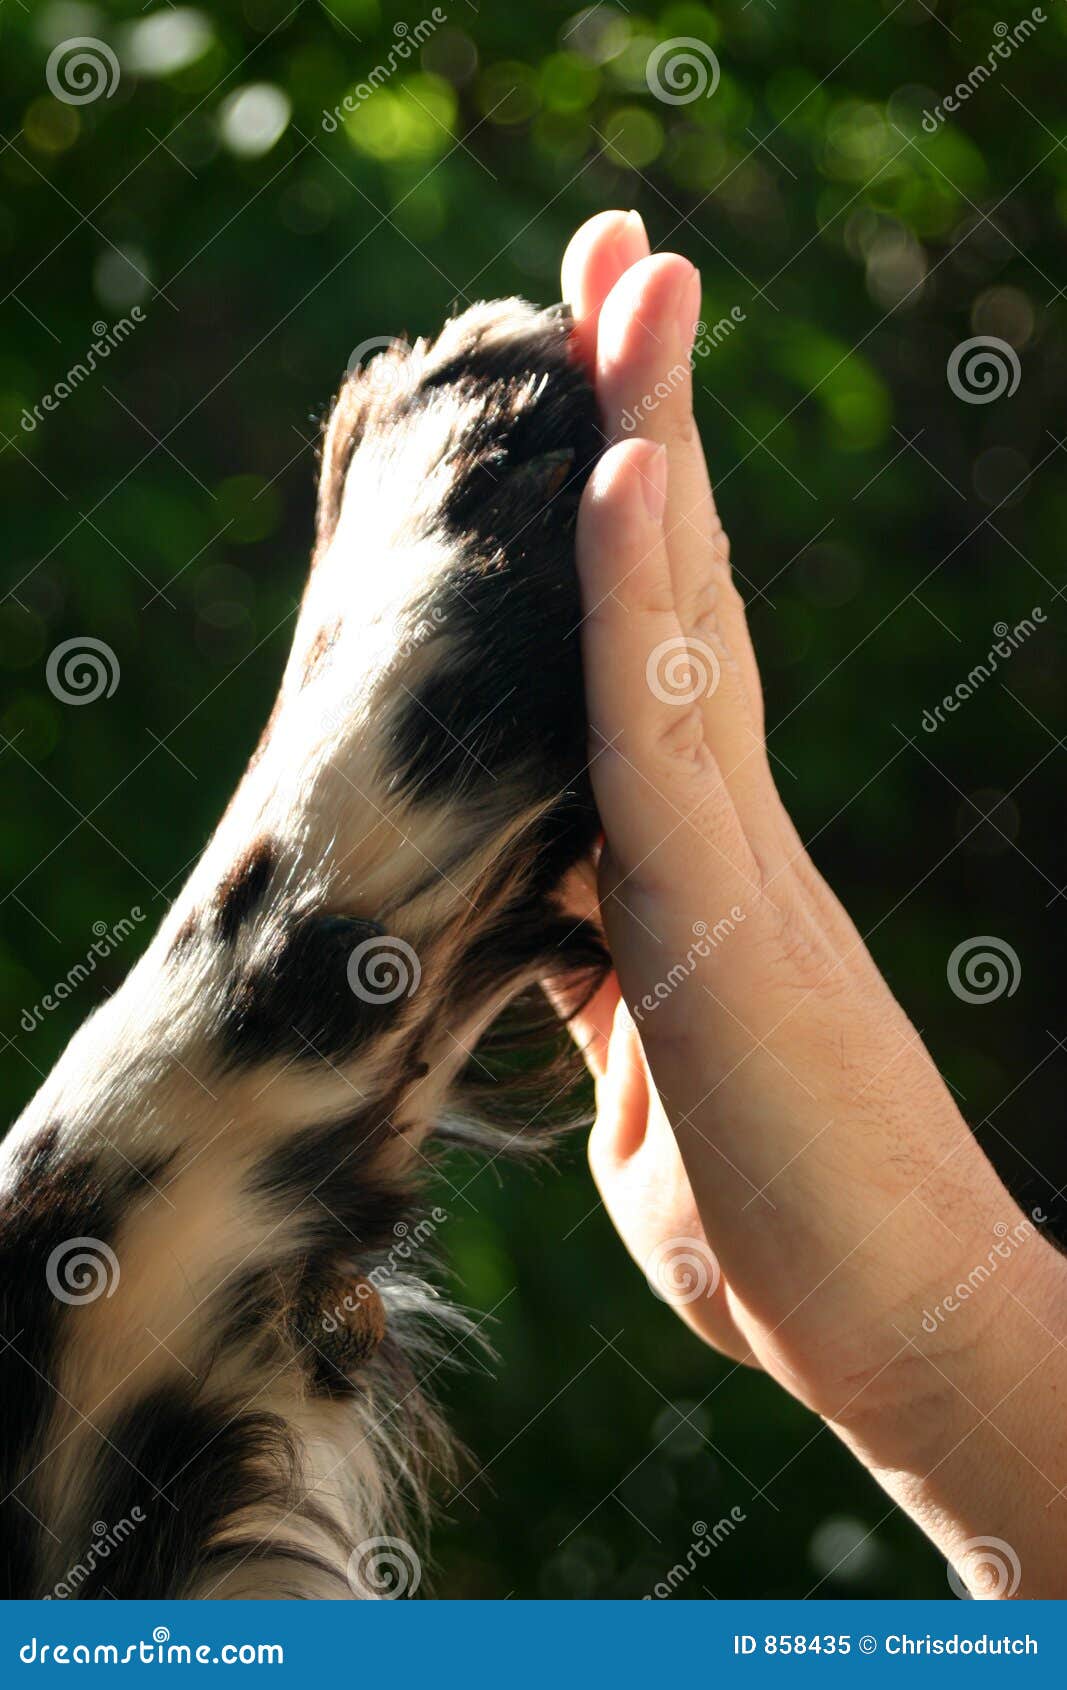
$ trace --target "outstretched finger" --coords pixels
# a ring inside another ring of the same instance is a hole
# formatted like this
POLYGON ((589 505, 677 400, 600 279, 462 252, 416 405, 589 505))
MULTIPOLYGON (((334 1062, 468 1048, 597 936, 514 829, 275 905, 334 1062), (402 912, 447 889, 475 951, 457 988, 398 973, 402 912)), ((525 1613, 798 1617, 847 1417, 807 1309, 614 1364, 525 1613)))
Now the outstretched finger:
POLYGON ((563 258, 561 276, 562 296, 574 316, 574 346, 591 379, 595 374, 598 324, 603 303, 625 270, 649 254, 649 243, 642 219, 636 211, 609 210, 598 214, 582 225, 571 239, 563 258))
POLYGON ((679 255, 667 252, 637 263, 618 279, 601 312, 597 350, 597 388, 607 428, 619 438, 636 435, 668 446, 671 468, 666 518, 669 554, 680 616, 687 628, 706 615, 710 605, 743 682, 744 716, 750 727, 750 742, 762 734, 762 697, 743 604, 730 569, 729 546, 716 510, 700 438, 693 417, 693 341, 700 305, 700 277, 693 265, 679 255))
MULTIPOLYGON (((658 683, 658 653, 684 649, 684 638, 676 611, 664 529, 667 463, 665 451, 645 441, 630 441, 610 448, 595 469, 580 505, 577 548, 583 603, 582 639, 591 740, 591 776, 608 842, 606 861, 618 902, 629 898, 660 906, 649 942, 663 943, 656 921, 675 925, 674 939, 706 910, 687 911, 686 887, 702 900, 721 895, 727 908, 758 889, 758 869, 704 732, 702 711, 697 704, 679 707, 658 683)), ((611 937, 611 910, 605 912, 611 937)))

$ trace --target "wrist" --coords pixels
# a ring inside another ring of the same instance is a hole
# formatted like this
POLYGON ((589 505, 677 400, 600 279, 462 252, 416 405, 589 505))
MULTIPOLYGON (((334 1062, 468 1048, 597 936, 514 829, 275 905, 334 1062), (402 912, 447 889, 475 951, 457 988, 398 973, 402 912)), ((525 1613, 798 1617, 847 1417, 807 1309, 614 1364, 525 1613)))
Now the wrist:
POLYGON ((832 1425, 894 1499, 923 1528, 954 1567, 957 1579, 975 1595, 1047 1598, 1067 1596, 1063 1551, 1067 1536, 1067 1433, 1061 1408, 1067 1396, 1067 1259, 1042 1235, 1040 1210, 1028 1216, 1016 1211, 997 1228, 991 1256, 978 1257, 953 1290, 924 1311, 921 1341, 910 1339, 895 1384, 895 1411, 847 1413, 832 1425))

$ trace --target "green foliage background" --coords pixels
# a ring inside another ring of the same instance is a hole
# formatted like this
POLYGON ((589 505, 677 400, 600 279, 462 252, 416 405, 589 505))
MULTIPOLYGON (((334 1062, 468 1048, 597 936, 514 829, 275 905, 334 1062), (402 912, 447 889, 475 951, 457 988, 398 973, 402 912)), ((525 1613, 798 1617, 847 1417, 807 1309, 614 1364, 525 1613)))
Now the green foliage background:
MULTIPOLYGON (((68 1003, 27 1031, 21 1017, 90 948, 94 922, 114 923, 138 903, 156 921, 222 810, 271 704, 308 553, 318 420, 353 348, 372 336, 431 331, 457 300, 519 291, 546 303, 558 297, 558 257, 573 226, 605 205, 638 206, 657 246, 681 249, 703 269, 706 320, 744 316, 697 365, 701 425, 755 627, 778 775, 795 818, 1016 1192, 1062 1222, 1067 1160, 1062 1131, 1063 713, 1064 447, 1065 6, 1046 0, 1044 24, 945 123, 921 124, 1023 11, 942 0, 764 0, 654 9, 451 2, 417 54, 398 50, 427 12, 361 0, 217 0, 158 33, 166 6, 3 3, 0 7, 0 332, 0 482, 3 516, 0 994, 5 1103, 13 1119, 83 1016, 122 977, 149 922, 68 1003), (45 686, 45 660, 58 641, 86 633, 109 643, 122 664, 117 691, 85 708, 63 707, 45 686), (44 67, 53 44, 77 34, 103 37, 124 66, 112 97, 73 107, 48 94, 44 67), (952 347, 979 332, 1010 341, 1022 362, 1019 390, 985 406, 961 402, 945 380, 952 347), (945 961, 956 943, 995 934, 1020 954, 1020 989, 990 1005, 965 1005, 948 990, 945 961), (672 105, 652 96, 644 72, 651 47, 692 36, 715 51, 722 73, 714 95, 672 105), (1046 625, 936 733, 921 720, 989 651, 996 622, 1015 624, 1039 605, 1046 625), (109 325, 138 305, 145 319, 96 373, 33 429, 23 419, 109 325), (239 151, 250 83, 282 90, 277 141, 258 156, 239 151), (333 130, 321 120, 379 65, 391 74, 333 130), (184 30, 191 61, 167 70, 158 57, 184 30)), ((612 1235, 575 1146, 550 1173, 453 1166, 444 1243, 463 1300, 494 1315, 498 1360, 446 1382, 449 1405, 483 1472, 447 1508, 435 1535, 436 1587, 443 1595, 641 1595, 687 1552, 697 1520, 746 1515, 677 1595, 948 1595, 942 1562, 818 1423, 771 1385, 706 1353, 650 1294, 612 1235)))

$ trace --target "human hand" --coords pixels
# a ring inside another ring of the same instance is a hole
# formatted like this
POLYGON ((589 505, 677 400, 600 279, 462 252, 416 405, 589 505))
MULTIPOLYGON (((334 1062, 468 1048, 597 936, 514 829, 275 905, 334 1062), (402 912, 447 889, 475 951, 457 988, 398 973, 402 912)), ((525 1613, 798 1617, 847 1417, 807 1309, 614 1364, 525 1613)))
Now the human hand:
MULTIPOLYGON (((640 222, 607 212, 577 232, 563 263, 564 288, 614 445, 602 457, 582 501, 578 537, 592 778, 606 837, 599 871, 601 909, 617 972, 577 1025, 598 1089, 589 1158, 607 1210, 635 1259, 702 1337, 730 1355, 759 1365, 827 1420, 951 1556, 993 1513, 1006 1536, 1036 1456, 1023 1454, 1035 1368, 1055 1399, 1067 1326, 1063 1264, 1003 1188, 849 918, 812 863, 776 792, 766 751, 759 675, 692 416, 690 356, 701 291, 694 268, 677 255, 650 256, 640 222), (996 1291, 949 1322, 929 1313, 1007 1235, 1026 1243, 999 1260, 996 1291), (1001 1478, 988 1473, 991 1437, 1001 1478)), ((1045 1469, 1067 1482, 1067 1449, 1041 1441, 1045 1469)), ((1039 1565, 1023 1594, 1042 1594, 1039 1565)), ((1041 1538, 1032 1522, 1011 1537, 1041 1538)))

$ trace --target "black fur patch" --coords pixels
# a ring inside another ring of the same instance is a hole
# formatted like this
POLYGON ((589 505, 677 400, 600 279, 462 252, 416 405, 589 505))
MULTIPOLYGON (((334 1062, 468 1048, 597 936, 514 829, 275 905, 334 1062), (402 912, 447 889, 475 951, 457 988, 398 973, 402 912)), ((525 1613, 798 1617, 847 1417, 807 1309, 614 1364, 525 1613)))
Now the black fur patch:
POLYGON ((220 1296, 216 1297, 212 1315, 212 1327, 217 1331, 221 1349, 250 1347, 259 1360, 268 1357, 276 1346, 278 1317, 287 1299, 285 1280, 274 1263, 268 1267, 251 1269, 236 1273, 225 1282, 220 1296))
POLYGON ((249 1064, 281 1055, 294 1055, 309 1061, 338 1058, 353 1050, 366 1036, 387 1026, 397 1003, 367 1001, 353 990, 348 977, 349 958, 358 944, 383 933, 378 923, 336 915, 310 915, 281 928, 270 949, 234 978, 223 1020, 223 1042, 229 1060, 249 1064))
POLYGON ((276 1200, 282 1212, 288 1215, 299 1209, 302 1246, 306 1259, 315 1260, 338 1252, 363 1259, 391 1243, 395 1226, 409 1217, 410 1191, 377 1178, 373 1166, 375 1153, 396 1127, 387 1106, 378 1106, 326 1124, 307 1128, 263 1160, 254 1171, 251 1182, 254 1194, 276 1200))
POLYGON ((278 859, 277 848, 269 838, 261 838, 248 847, 218 890, 216 905, 216 930, 220 939, 227 943, 233 943, 242 925, 255 913, 265 893, 278 859))
MULTIPOLYGON (((91 1522, 146 1518, 108 1557, 95 1565, 76 1593, 83 1598, 149 1599, 188 1596, 204 1571, 219 1563, 218 1533, 245 1508, 274 1508, 282 1515, 293 1509, 330 1531, 328 1515, 300 1496, 296 1450, 285 1422, 272 1414, 243 1412, 237 1402, 197 1400, 195 1385, 167 1385, 141 1398, 106 1428, 110 1444, 102 1446, 85 1520, 86 1543, 91 1542, 91 1522)), ((235 1563, 258 1546, 257 1535, 237 1544, 228 1532, 225 1552, 235 1563)))
POLYGON ((80 1309, 58 1300, 48 1285, 48 1268, 53 1252, 76 1237, 111 1244, 132 1199, 145 1193, 145 1180, 157 1181, 166 1164, 160 1157, 142 1172, 121 1164, 105 1164, 104 1156, 82 1155, 60 1159, 60 1128, 52 1126, 27 1148, 14 1187, 0 1200, 0 1405, 5 1423, 0 1455, 0 1594, 5 1598, 38 1596, 45 1538, 33 1514, 38 1513, 34 1477, 23 1478, 48 1452, 48 1432, 57 1398, 52 1384, 64 1323, 78 1320, 80 1309))
POLYGON ((611 962, 602 936, 591 924, 547 913, 532 902, 526 905, 503 910, 497 920, 464 955, 462 971, 450 985, 450 997, 455 1013, 536 968, 544 979, 555 975, 573 980, 583 976, 598 984, 611 962))
POLYGON ((310 1127, 259 1163, 250 1183, 257 1203, 265 1196, 283 1213, 299 1218, 300 1257, 273 1267, 269 1278, 258 1273, 227 1293, 226 1337, 252 1336, 274 1291, 271 1318, 276 1329, 281 1314, 299 1363, 313 1392, 335 1397, 352 1395, 358 1373, 385 1338, 385 1311, 371 1282, 364 1277, 382 1258, 411 1214, 412 1193, 407 1186, 383 1180, 374 1170, 374 1156, 395 1125, 388 1110, 378 1106, 324 1126, 310 1127))
POLYGON ((424 379, 423 388, 475 384, 485 401, 481 419, 467 431, 441 520, 454 545, 456 562, 433 592, 429 612, 448 640, 447 656, 406 700, 399 714, 392 746, 406 783, 423 795, 471 793, 520 770, 524 793, 553 797, 575 791, 591 819, 593 799, 581 772, 586 760, 585 715, 579 644, 581 605, 574 557, 574 529, 581 492, 604 443, 592 390, 569 356, 567 329, 545 313, 527 333, 472 348, 424 379), (539 380, 536 397, 517 403, 524 390, 539 380))

